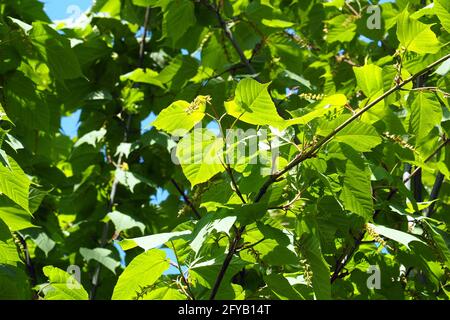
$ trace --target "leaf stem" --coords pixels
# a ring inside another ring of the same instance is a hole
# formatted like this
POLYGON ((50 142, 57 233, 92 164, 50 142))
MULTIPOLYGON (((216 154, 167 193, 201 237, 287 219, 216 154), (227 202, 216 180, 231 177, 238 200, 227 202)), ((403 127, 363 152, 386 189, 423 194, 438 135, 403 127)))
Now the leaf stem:
POLYGON ((171 182, 180 194, 184 200, 186 204, 190 207, 194 214, 197 219, 199 220, 201 219, 201 215, 200 214, 190 199, 185 193, 183 190, 173 178, 170 179, 171 182))
MULTIPOLYGON (((338 259, 337 264, 332 275, 330 279, 331 283, 332 283, 338 278, 341 271, 343 270, 350 259, 359 247, 362 242, 366 232, 365 230, 362 230, 358 236, 355 240, 354 245, 350 247, 345 250, 347 253, 342 256, 338 259)), ((434 152, 424 160, 425 163, 431 160, 450 140, 450 139, 445 139, 434 152)), ((395 188, 392 188, 389 193, 385 201, 388 201, 392 199, 399 190, 395 188)), ((411 179, 418 174, 419 170, 415 170, 401 182, 405 183, 411 179)), ((381 209, 377 209, 373 215, 374 219, 381 211, 381 209)))
POLYGON ((177 261, 176 267, 180 273, 182 279, 185 284, 187 289, 187 293, 188 293, 191 300, 196 300, 194 295, 191 289, 190 285, 185 276, 180 265, 178 255, 172 240, 170 242, 172 246, 172 248, 174 252, 175 258, 177 261))
MULTIPOLYGON (((144 65, 144 58, 146 37, 150 18, 150 7, 147 7, 145 13, 143 34, 139 50, 139 57, 138 64, 141 69, 144 65)), ((101 264, 98 264, 95 270, 91 281, 92 285, 89 298, 92 300, 95 299, 96 294, 99 283, 99 277, 101 268, 101 264)), ((109 213, 114 206, 117 189, 119 181, 116 174, 115 176, 112 185, 107 209, 109 213)), ((110 221, 106 222, 102 231, 102 235, 100 241, 100 247, 104 247, 107 243, 107 237, 109 229, 109 222, 110 221)), ((131 128, 132 115, 128 114, 124 133, 122 142, 128 142, 128 135, 131 128)), ((121 153, 118 158, 117 167, 121 167, 123 160, 123 154, 121 153)))
POLYGON ((450 54, 447 54, 429 65, 425 68, 396 85, 378 97, 370 103, 361 109, 336 128, 330 133, 313 146, 308 151, 298 155, 283 169, 277 172, 271 176, 261 188, 256 197, 254 203, 259 202, 271 185, 292 168, 298 165, 305 160, 312 157, 319 149, 330 141, 337 134, 367 111, 389 96, 420 76, 426 73, 436 66, 442 63, 448 59, 450 59, 450 54))

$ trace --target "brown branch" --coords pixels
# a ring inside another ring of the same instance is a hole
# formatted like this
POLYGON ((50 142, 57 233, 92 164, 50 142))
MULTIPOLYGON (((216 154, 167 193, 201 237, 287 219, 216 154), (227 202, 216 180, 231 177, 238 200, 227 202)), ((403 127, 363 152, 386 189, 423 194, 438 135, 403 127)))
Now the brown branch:
POLYGON ((17 245, 16 246, 19 252, 23 254, 23 261, 27 269, 28 275, 30 279, 31 288, 32 287, 36 286, 37 282, 37 279, 34 265, 33 264, 26 241, 22 235, 18 232, 13 232, 12 235, 15 238, 19 241, 20 245, 21 246, 17 245))
POLYGON ((201 218, 201 216, 196 208, 190 199, 185 193, 184 191, 172 177, 170 180, 171 182, 180 194, 184 200, 185 203, 190 207, 194 214, 197 219, 200 220, 201 218))
MULTIPOLYGON (((362 230, 356 239, 352 247, 349 247, 346 251, 349 252, 345 254, 338 259, 338 262, 330 279, 331 283, 332 283, 338 278, 340 273, 344 268, 350 259, 359 247, 365 235, 366 231, 362 230)), ((443 143, 441 143, 437 149, 429 156, 425 159, 425 163, 431 160, 450 140, 450 139, 444 139, 443 143)), ((392 199, 399 190, 396 188, 391 188, 391 189, 385 201, 388 201, 392 199)), ((405 183, 418 174, 419 170, 416 170, 403 180, 402 182, 405 183)), ((373 215, 374 219, 381 211, 381 209, 377 209, 373 215)))
MULTIPOLYGON (((220 13, 220 9, 213 4, 206 0, 200 1, 211 11, 215 14, 221 28, 228 39, 239 56, 241 61, 247 68, 251 74, 255 75, 256 71, 255 70, 247 58, 234 37, 227 23, 223 18, 220 13)), ((258 77, 254 78, 259 81, 258 77)))
MULTIPOLYGON (((327 143, 339 132, 364 113, 388 96, 423 74, 430 70, 435 66, 450 58, 450 53, 407 79, 393 87, 363 108, 335 129, 306 152, 298 155, 283 169, 273 175, 267 180, 259 191, 254 201, 255 204, 260 201, 271 185, 287 172, 305 160, 312 157, 321 147, 327 143)), ((253 67, 245 56, 235 39, 226 22, 222 17, 218 8, 207 0, 202 0, 202 3, 213 12, 214 12, 219 23, 225 34, 238 54, 241 60, 252 74, 256 73, 253 67)), ((230 247, 220 271, 217 277, 211 292, 210 299, 213 300, 216 295, 224 276, 235 253, 242 234, 245 229, 245 225, 235 232, 234 239, 230 242, 230 247)), ((260 81, 256 76, 256 80, 260 81)))
POLYGON ((191 287, 183 272, 179 262, 179 258, 178 257, 177 252, 173 243, 173 241, 170 241, 172 248, 174 252, 175 258, 177 262, 176 266, 178 270, 185 285, 186 285, 187 291, 191 300, 196 300, 191 288, 191 287))
MULTIPOLYGON (((445 138, 447 139, 444 139, 443 143, 441 143, 437 149, 424 160, 424 163, 428 162, 428 161, 436 155, 440 150, 446 146, 446 144, 450 142, 450 138, 445 138)), ((419 172, 421 168, 419 167, 418 167, 402 182, 406 183, 408 181, 419 172)))
MULTIPOLYGON (((335 129, 328 135, 320 141, 305 153, 301 153, 297 156, 282 170, 274 174, 267 180, 259 191, 253 203, 259 202, 267 191, 269 187, 288 171, 299 164, 303 161, 311 157, 324 145, 328 142, 339 132, 364 113, 388 96, 401 88, 421 75, 430 70, 435 66, 450 58, 450 54, 433 63, 421 71, 413 75, 409 78, 392 88, 356 113, 346 121, 335 129)), ((232 34, 226 22, 222 17, 218 8, 217 8, 207 0, 203 0, 202 3, 208 8, 215 13, 221 27, 240 57, 241 62, 245 64, 250 72, 254 74, 256 73, 253 67, 247 59, 232 34)), ((245 229, 245 226, 237 230, 234 238, 230 244, 229 251, 225 259, 211 292, 210 298, 212 301, 215 297, 225 273, 228 268, 233 256, 235 253, 242 233, 245 229)), ((255 79, 259 81, 256 77, 255 79)))
POLYGON ((291 169, 298 165, 305 160, 312 157, 319 149, 330 141, 333 137, 359 117, 373 107, 390 95, 403 87, 407 84, 446 60, 450 58, 450 54, 448 54, 432 63, 422 70, 411 76, 393 87, 381 95, 373 101, 353 115, 313 146, 307 152, 298 154, 285 168, 271 176, 262 187, 256 197, 254 202, 259 202, 267 191, 269 187, 283 175, 291 169))
POLYGON ((232 186, 233 186, 233 190, 238 196, 243 204, 247 203, 243 196, 235 179, 231 168, 229 164, 228 164, 226 165, 225 166, 226 170, 231 180, 232 186))
MULTIPOLYGON (((435 181, 433 185, 432 190, 430 194, 429 201, 433 201, 437 199, 445 177, 444 176, 441 172, 438 172, 437 177, 436 175, 435 181)), ((426 209, 425 214, 428 218, 429 217, 434 213, 435 202, 432 202, 428 208, 426 209)))
MULTIPOLYGON (((146 36, 147 34, 150 15, 150 7, 147 7, 145 15, 144 24, 143 36, 140 44, 139 55, 139 66, 141 69, 144 65, 144 59, 146 36)), ((91 281, 92 287, 90 293, 90 298, 91 300, 95 299, 96 292, 99 285, 99 277, 101 268, 101 264, 98 264, 91 281)), ((109 212, 112 211, 115 201, 116 194, 119 181, 116 174, 114 178, 111 188, 107 211, 109 212)), ((100 247, 104 247, 107 243, 107 237, 109 229, 109 220, 104 226, 100 242, 100 247)), ((126 125, 122 142, 127 142, 132 120, 132 116, 129 114, 127 117, 126 125)), ((121 167, 123 160, 123 154, 121 153, 118 158, 117 167, 121 167)))
POLYGON ((234 255, 238 248, 238 245, 245 227, 241 227, 236 233, 232 241, 231 241, 229 250, 226 256, 215 282, 213 287, 209 298, 210 300, 214 300, 221 283, 234 255))

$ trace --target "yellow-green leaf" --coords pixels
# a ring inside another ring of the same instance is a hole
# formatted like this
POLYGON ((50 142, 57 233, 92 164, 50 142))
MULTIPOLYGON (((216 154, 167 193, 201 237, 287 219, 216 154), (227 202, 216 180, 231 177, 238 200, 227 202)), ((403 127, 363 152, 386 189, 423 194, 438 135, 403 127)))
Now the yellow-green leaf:
POLYGON ((152 249, 141 254, 135 257, 120 276, 114 290, 112 297, 113 300, 130 300, 136 297, 141 292, 143 288, 154 284, 169 267, 169 261, 166 257, 166 253, 164 251, 157 249, 152 249))

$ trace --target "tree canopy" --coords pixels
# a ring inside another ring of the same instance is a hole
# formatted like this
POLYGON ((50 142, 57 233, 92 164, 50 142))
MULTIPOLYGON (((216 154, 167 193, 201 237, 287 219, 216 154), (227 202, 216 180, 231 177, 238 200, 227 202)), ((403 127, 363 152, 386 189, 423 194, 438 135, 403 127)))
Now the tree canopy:
POLYGON ((182 300, 223 299, 450 299, 450 96, 450 0, 399 0, 395 1, 335 0, 96 0, 88 12, 64 21, 51 21, 38 0, 3 0, 0 4, 0 299, 159 299, 182 300), (81 114, 76 137, 70 137, 61 130, 61 119, 77 112, 81 114))

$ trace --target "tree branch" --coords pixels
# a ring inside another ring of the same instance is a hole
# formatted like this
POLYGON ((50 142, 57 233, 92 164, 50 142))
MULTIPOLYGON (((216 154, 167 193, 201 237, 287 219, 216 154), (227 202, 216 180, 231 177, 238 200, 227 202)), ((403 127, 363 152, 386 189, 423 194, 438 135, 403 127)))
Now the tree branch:
POLYGON ((16 245, 17 249, 18 249, 19 253, 23 253, 23 261, 26 266, 30 280, 31 287, 33 288, 37 283, 36 273, 35 270, 29 251, 26 241, 22 235, 18 232, 14 232, 13 231, 12 236, 16 238, 20 244, 20 246, 16 245))
MULTIPOLYGON (((202 0, 202 3, 211 11, 215 14, 221 28, 224 32, 225 36, 227 37, 237 53, 241 61, 247 68, 251 74, 255 75, 256 71, 255 70, 247 58, 234 37, 226 22, 221 15, 218 7, 211 3, 207 0, 202 0)), ((255 76, 255 79, 259 81, 258 77, 255 76)))
MULTIPOLYGON (((438 172, 431 192, 430 195, 429 201, 433 201, 437 199, 444 180, 444 175, 440 172, 438 172)), ((434 212, 435 202, 432 202, 425 212, 425 216, 430 217, 434 212)))
MULTIPOLYGON (((350 259, 359 247, 365 235, 366 231, 362 230, 356 239, 352 247, 351 247, 344 251, 349 252, 339 258, 336 266, 330 280, 332 284, 338 277, 340 273, 344 268, 350 259)), ((425 163, 431 160, 450 140, 450 139, 445 139, 434 152, 424 160, 425 163)), ((391 189, 385 201, 388 201, 392 199, 399 190, 395 188, 391 188, 391 189)), ((404 178, 402 182, 405 183, 411 179, 418 174, 419 170, 416 169, 415 171, 405 178, 404 178)), ((373 215, 374 219, 381 211, 381 209, 377 209, 373 215)))
POLYGON ((267 191, 269 187, 288 171, 298 165, 305 160, 312 157, 320 148, 326 144, 338 133, 370 109, 390 95, 403 87, 420 76, 424 74, 443 62, 450 58, 450 54, 447 55, 437 60, 429 65, 425 68, 388 90, 366 106, 357 112, 336 128, 330 133, 313 146, 306 152, 298 154, 285 168, 271 176, 262 187, 255 198, 255 202, 259 202, 267 191))
POLYGON ((187 289, 187 293, 188 293, 191 300, 196 300, 194 295, 192 291, 189 283, 184 274, 180 265, 178 255, 172 240, 170 242, 172 246, 172 248, 174 252, 175 258, 177 262, 176 266, 178 270, 180 273, 182 279, 185 284, 187 289))
POLYGON ((170 180, 171 182, 180 194, 184 200, 185 203, 190 207, 194 214, 197 219, 200 220, 201 218, 201 216, 196 208, 190 199, 185 193, 183 190, 172 177, 170 180))
MULTIPOLYGON (((267 191, 269 187, 288 171, 299 164, 303 161, 313 156, 321 147, 327 143, 339 132, 364 113, 384 99, 421 75, 427 72, 437 65, 450 58, 450 53, 434 62, 422 70, 400 83, 390 89, 356 113, 342 124, 336 128, 328 135, 321 140, 309 150, 298 155, 282 170, 272 175, 263 185, 255 198, 254 203, 259 202, 267 191)), ((241 62, 245 64, 251 73, 256 74, 255 70, 246 57, 236 41, 226 22, 222 17, 218 8, 207 0, 200 1, 215 14, 218 21, 226 36, 230 41, 240 58, 241 62)), ((211 300, 215 298, 218 289, 235 252, 242 233, 245 229, 245 226, 237 230, 234 238, 230 244, 229 252, 226 257, 213 287, 210 297, 211 300)), ((254 78, 258 81, 261 81, 256 77, 254 78)))
POLYGON ((214 300, 219 288, 225 274, 234 255, 237 250, 239 242, 241 238, 241 235, 245 228, 246 227, 241 227, 236 233, 232 241, 231 241, 229 250, 226 256, 215 282, 213 287, 211 291, 209 299, 214 300))
MULTIPOLYGON (((436 155, 440 150, 446 146, 446 144, 450 142, 450 138, 445 138, 444 140, 434 152, 427 157, 424 161, 425 164, 427 162, 436 155)), ((417 173, 420 169, 420 167, 417 167, 411 174, 408 178, 403 181, 406 182, 411 179, 411 177, 417 174, 417 173)))
MULTIPOLYGON (((146 36, 147 34, 150 15, 150 7, 147 6, 144 21, 144 27, 142 39, 140 44, 139 53, 139 66, 141 69, 144 65, 144 59, 146 36)), ((96 292, 99 285, 99 277, 101 268, 101 264, 98 264, 91 281, 92 287, 90 293, 90 298, 91 300, 95 299, 96 292)), ((116 194, 119 181, 116 174, 114 178, 111 189, 107 211, 110 212, 112 211, 115 201, 116 194)), ((107 243, 107 237, 109 229, 109 222, 110 221, 106 222, 102 232, 100 243, 100 247, 104 247, 107 243)), ((132 116, 128 113, 126 125, 122 142, 127 142, 132 120, 132 116)), ((118 158, 117 167, 121 167, 123 160, 123 154, 121 153, 118 158)))

